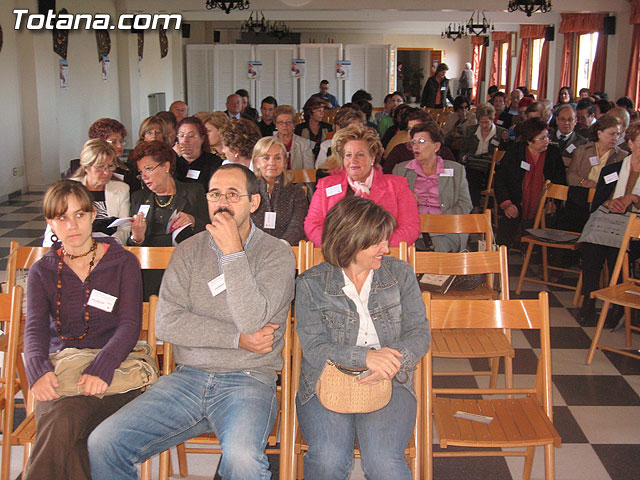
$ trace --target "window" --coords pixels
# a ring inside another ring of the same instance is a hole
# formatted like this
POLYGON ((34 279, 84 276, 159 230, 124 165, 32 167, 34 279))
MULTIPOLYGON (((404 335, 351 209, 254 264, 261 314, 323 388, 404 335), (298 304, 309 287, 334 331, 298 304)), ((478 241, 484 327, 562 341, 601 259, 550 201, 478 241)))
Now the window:
POLYGON ((544 39, 540 38, 541 39, 530 39, 530 72, 529 79, 530 91, 537 94, 538 83, 540 70, 540 64, 542 53, 542 48, 544 39))
POLYGON ((578 41, 576 59, 576 83, 575 81, 576 90, 573 94, 577 96, 577 92, 582 88, 589 88, 591 76, 598 40, 598 32, 593 33, 578 35, 578 41))
POLYGON ((508 78, 510 70, 509 66, 510 62, 510 45, 508 41, 501 41, 500 44, 499 72, 499 89, 503 91, 508 91, 508 78))

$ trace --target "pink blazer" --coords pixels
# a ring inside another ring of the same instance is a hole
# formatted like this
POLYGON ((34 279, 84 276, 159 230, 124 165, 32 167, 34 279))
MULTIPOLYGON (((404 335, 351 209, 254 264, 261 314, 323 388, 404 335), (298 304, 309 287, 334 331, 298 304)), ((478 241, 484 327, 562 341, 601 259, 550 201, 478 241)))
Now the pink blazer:
MULTIPOLYGON (((400 241, 406 241, 408 245, 413 245, 420 234, 420 222, 416 200, 408 185, 407 179, 398 175, 384 174, 376 168, 370 193, 369 199, 386 209, 395 219, 398 225, 390 237, 390 246, 398 246, 400 241)), ((319 180, 304 223, 304 227, 307 238, 317 246, 321 246, 321 241, 325 218, 330 208, 345 197, 348 187, 346 172, 343 170, 319 180), (339 184, 342 192, 327 196, 327 189, 339 184)))

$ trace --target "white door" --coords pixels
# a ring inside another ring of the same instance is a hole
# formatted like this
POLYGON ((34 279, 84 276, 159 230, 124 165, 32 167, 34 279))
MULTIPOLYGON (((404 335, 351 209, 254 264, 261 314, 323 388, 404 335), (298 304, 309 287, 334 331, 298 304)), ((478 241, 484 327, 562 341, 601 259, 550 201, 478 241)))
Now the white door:
POLYGON ((255 61, 262 61, 262 70, 260 79, 256 81, 255 95, 252 99, 252 103, 256 109, 259 109, 262 99, 268 96, 274 96, 279 104, 290 105, 297 110, 299 109, 297 92, 298 84, 297 80, 291 76, 291 60, 297 58, 298 50, 296 45, 266 45, 255 45, 255 61))
POLYGON ((354 92, 360 89, 364 89, 372 95, 374 107, 383 107, 384 98, 390 91, 392 80, 392 66, 391 57, 392 47, 389 45, 344 45, 344 60, 351 60, 351 76, 349 80, 345 80, 344 91, 344 95, 345 101, 349 101, 354 92))
POLYGON ((342 93, 344 80, 337 80, 336 75, 336 66, 338 60, 342 60, 342 44, 301 44, 299 47, 300 58, 306 60, 304 78, 300 78, 300 87, 299 104, 301 108, 308 98, 313 94, 319 92, 319 85, 321 80, 325 79, 329 81, 329 93, 337 97, 338 103, 344 104, 342 93))

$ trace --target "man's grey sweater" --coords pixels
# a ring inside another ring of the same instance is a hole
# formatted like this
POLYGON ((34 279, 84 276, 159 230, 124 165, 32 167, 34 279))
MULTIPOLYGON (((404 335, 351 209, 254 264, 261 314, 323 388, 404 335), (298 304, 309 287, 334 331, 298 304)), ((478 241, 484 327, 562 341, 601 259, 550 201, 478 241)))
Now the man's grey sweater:
POLYGON ((294 293, 295 259, 290 247, 252 225, 252 230, 244 246, 244 252, 223 256, 208 232, 204 231, 184 241, 177 246, 163 278, 156 317, 157 338, 173 343, 176 363, 194 367, 212 373, 243 371, 260 372, 274 379, 282 364, 282 349, 286 315, 294 293), (237 346, 240 333, 251 334, 269 322, 281 325, 275 332, 272 353, 256 354, 237 346), (207 283, 224 273, 225 290, 214 296, 207 283))

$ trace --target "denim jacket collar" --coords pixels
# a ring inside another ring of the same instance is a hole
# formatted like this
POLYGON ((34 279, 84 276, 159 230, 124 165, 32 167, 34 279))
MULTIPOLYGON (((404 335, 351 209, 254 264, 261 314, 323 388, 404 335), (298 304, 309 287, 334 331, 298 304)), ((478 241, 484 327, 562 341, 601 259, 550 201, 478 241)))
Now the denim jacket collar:
MULTIPOLYGON (((374 294, 378 290, 385 289, 397 284, 397 282, 391 273, 388 267, 385 263, 384 258, 380 268, 374 271, 371 288, 371 294, 374 294)), ((341 268, 329 265, 330 270, 327 279, 324 293, 330 296, 346 296, 342 290, 345 284, 341 268)))

